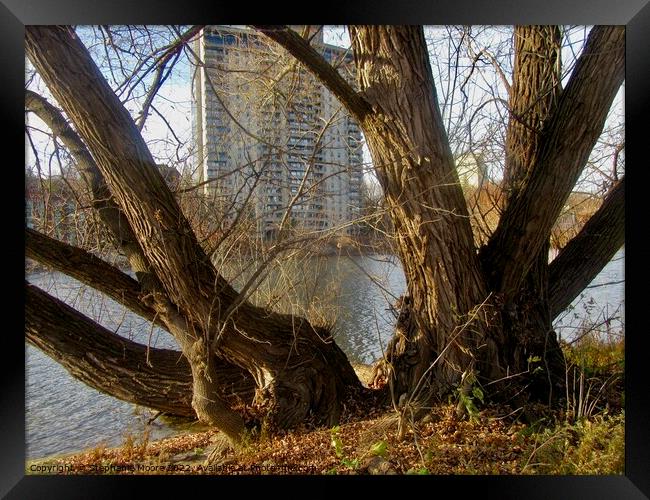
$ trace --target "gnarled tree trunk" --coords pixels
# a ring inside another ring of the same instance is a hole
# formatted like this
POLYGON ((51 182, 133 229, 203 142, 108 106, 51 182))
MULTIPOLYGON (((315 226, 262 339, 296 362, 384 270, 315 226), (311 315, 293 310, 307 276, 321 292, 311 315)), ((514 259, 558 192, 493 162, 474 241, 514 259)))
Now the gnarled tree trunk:
POLYGON ((361 89, 372 110, 361 123, 394 225, 399 254, 406 278, 408 296, 404 303, 408 320, 402 323, 387 359, 390 364, 392 393, 399 400, 404 393, 427 402, 434 395, 446 394, 458 385, 464 372, 472 371, 478 347, 483 343, 485 330, 492 314, 487 304, 479 308, 489 296, 475 250, 469 216, 439 110, 422 27, 383 27, 351 27, 351 35, 361 89), (417 387, 422 394, 413 394, 417 387))
MULTIPOLYGON (((519 26, 514 29, 514 46, 515 50, 513 80, 509 90, 509 120, 506 141, 506 157, 502 187, 506 207, 524 193, 536 163, 543 141, 543 129, 549 117, 555 112, 561 93, 561 38, 559 26, 519 26)), ((525 374, 526 383, 530 383, 525 395, 534 399, 553 398, 565 393, 561 388, 564 381, 564 359, 553 330, 549 307, 548 282, 548 257, 550 245, 548 239, 537 251, 537 255, 520 286, 512 290, 504 289, 492 270, 490 262, 483 261, 491 288, 501 303, 501 328, 498 355, 502 364, 508 367, 511 374, 525 374)), ((524 402, 521 391, 517 399, 520 404, 524 402)))
POLYGON ((528 385, 527 395, 544 400, 559 396, 564 378, 563 358, 551 323, 547 260, 550 232, 604 125, 606 115, 623 78, 624 30, 619 27, 594 27, 565 91, 559 87, 559 34, 556 27, 516 28, 515 74, 510 97, 511 117, 507 140, 505 190, 508 195, 499 226, 485 248, 481 249, 479 264, 465 206, 437 104, 421 29, 412 27, 350 27, 361 89, 372 109, 361 121, 394 225, 408 287, 401 323, 391 344, 387 360, 393 375, 389 380, 401 392, 413 393, 425 372, 431 374, 430 384, 440 392, 456 386, 467 392, 467 381, 508 381, 495 391, 511 386, 505 395, 519 393, 528 385))
POLYGON ((88 149, 100 174, 134 239, 134 252, 154 282, 143 298, 178 342, 191 368, 193 381, 193 407, 200 419, 220 429, 236 442, 245 430, 243 419, 219 393, 220 379, 213 352, 250 373, 258 386, 258 400, 266 404, 270 425, 294 426, 312 415, 318 420, 331 424, 337 421, 343 400, 351 391, 362 387, 346 357, 325 331, 310 324, 306 320, 265 310, 243 301, 212 265, 164 181, 134 122, 107 83, 72 29, 65 27, 27 27, 26 32, 26 49, 29 58, 73 124, 80 138, 88 149))
MULTIPOLYGON (((30 305, 26 308, 25 323, 26 340, 59 363, 75 378, 100 391, 122 400, 177 416, 196 417, 192 404, 192 378, 189 365, 181 352, 172 350, 153 348, 135 343, 104 328, 64 303, 32 285, 26 284, 26 300, 30 305)), ((223 384, 219 387, 220 395, 234 406, 252 402, 255 386, 251 377, 236 367, 225 365, 218 372, 223 384)))

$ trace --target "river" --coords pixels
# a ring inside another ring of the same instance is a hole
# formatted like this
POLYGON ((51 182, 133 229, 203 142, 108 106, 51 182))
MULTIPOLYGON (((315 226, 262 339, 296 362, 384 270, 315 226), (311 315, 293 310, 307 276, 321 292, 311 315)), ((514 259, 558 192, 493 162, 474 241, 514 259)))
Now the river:
MULTIPOLYGON (((256 299, 278 301, 279 306, 306 315, 312 319, 333 322, 336 340, 352 361, 369 364, 381 357, 383 348, 389 340, 395 319, 389 307, 405 290, 405 278, 395 257, 380 256, 314 258, 288 265, 273 272, 260 288, 256 299), (294 275, 297 270, 306 277, 305 283, 291 284, 287 276, 294 275)), ((140 435, 147 426, 152 440, 173 434, 186 427, 170 424, 160 419, 147 424, 152 415, 149 410, 106 396, 74 379, 59 365, 31 345, 26 345, 26 454, 29 459, 70 452, 100 445, 115 446, 123 443, 127 434, 140 435)), ((172 337, 99 293, 60 273, 40 272, 28 274, 27 279, 120 335, 154 347, 178 348, 172 337)), ((556 332, 565 339, 570 339, 584 331, 586 325, 595 325, 602 335, 622 335, 624 330, 624 249, 621 249, 566 313, 559 316, 555 323, 556 332)))

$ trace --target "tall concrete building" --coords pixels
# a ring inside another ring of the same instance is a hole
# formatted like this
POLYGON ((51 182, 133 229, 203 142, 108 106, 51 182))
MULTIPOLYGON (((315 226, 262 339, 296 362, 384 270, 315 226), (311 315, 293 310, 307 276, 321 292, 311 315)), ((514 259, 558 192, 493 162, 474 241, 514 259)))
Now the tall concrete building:
MULTIPOLYGON (((279 46, 252 30, 229 26, 205 27, 196 43, 195 50, 200 60, 194 71, 194 95, 193 124, 197 150, 198 176, 205 196, 234 213, 243 209, 256 220, 261 234, 271 238, 281 225, 312 231, 339 229, 338 234, 355 234, 355 226, 349 223, 357 218, 361 204, 362 166, 362 138, 360 128, 331 93, 279 46)), ((309 30, 316 27, 294 26, 295 30, 311 37, 311 43, 349 82, 356 85, 351 54, 345 49, 323 43, 322 30, 309 30)))

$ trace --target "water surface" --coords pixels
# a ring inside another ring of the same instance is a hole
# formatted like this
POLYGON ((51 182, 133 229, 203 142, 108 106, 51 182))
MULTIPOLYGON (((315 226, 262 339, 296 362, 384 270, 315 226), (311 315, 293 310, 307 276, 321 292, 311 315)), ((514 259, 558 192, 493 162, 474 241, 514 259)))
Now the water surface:
MULTIPOLYGON (((273 272, 254 298, 260 301, 277 301, 278 306, 333 324, 335 339, 353 362, 370 363, 381 357, 383 349, 390 338, 395 319, 389 308, 405 290, 405 281, 401 268, 393 256, 356 256, 315 258, 289 263, 273 272), (291 274, 307 276, 306 281, 292 284, 291 274)), ((139 435, 147 426, 153 440, 179 431, 160 419, 146 426, 152 415, 150 411, 102 394, 74 379, 58 364, 32 346, 26 345, 26 427, 28 459, 75 451, 103 443, 111 447, 123 443, 127 434, 139 435)), ((174 339, 162 329, 151 327, 149 323, 101 294, 60 273, 41 272, 30 274, 27 279, 117 333, 138 342, 156 347, 177 349, 174 339)), ((585 324, 597 323, 599 332, 613 335, 623 330, 624 318, 623 250, 621 250, 568 311, 557 319, 555 328, 565 340, 584 330, 585 324), (606 316, 616 318, 605 323, 606 316)), ((235 281, 244 282, 247 276, 239 276, 235 281)))

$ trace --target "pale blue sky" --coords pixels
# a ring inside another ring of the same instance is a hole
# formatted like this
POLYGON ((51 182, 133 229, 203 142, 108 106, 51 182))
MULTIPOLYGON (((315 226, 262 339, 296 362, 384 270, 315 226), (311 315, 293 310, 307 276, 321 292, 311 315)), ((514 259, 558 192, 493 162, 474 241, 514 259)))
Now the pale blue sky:
MULTIPOLYGON (((481 112, 473 123, 472 137, 480 138, 482 130, 487 131, 495 117, 506 116, 503 101, 507 101, 507 91, 491 64, 480 64, 471 71, 471 58, 464 50, 457 59, 448 42, 460 27, 439 27, 426 27, 437 95, 447 126, 453 148, 457 154, 469 147, 465 128, 454 125, 458 116, 467 116, 482 105, 481 112), (472 78, 469 84, 463 85, 466 75, 471 72, 472 78)), ((155 106, 172 126, 177 137, 187 144, 179 148, 176 140, 162 119, 156 113, 151 113, 142 132, 157 162, 177 165, 180 169, 179 159, 188 156, 192 127, 190 66, 185 56, 178 62, 171 77, 162 86, 154 102, 155 106)), ((483 49, 495 56, 506 47, 511 33, 507 27, 471 27, 476 38, 473 49, 477 52, 483 49)), ((589 27, 573 27, 568 32, 567 38, 568 42, 563 52, 563 62, 566 68, 564 84, 573 63, 581 48, 589 27)), ((339 26, 331 26, 324 29, 324 42, 342 46, 349 46, 349 38, 346 28, 339 26)), ((608 120, 608 126, 618 125, 622 135, 624 116, 624 88, 620 89, 608 120)), ((38 147, 46 152, 42 167, 47 172, 50 167, 53 174, 58 172, 57 163, 48 161, 47 157, 53 149, 45 137, 36 133, 34 137, 38 147)), ((596 151, 592 156, 595 166, 611 171, 606 154, 612 147, 601 145, 602 151, 596 151)), ((137 116, 141 107, 142 99, 133 99, 125 104, 133 116, 137 116)), ((31 87, 47 95, 47 91, 37 78, 31 87)), ((29 125, 44 129, 44 125, 32 114, 29 125)), ((92 48, 94 56, 101 57, 103 46, 92 48)), ((34 164, 31 148, 27 148, 28 164, 34 164)), ((497 167, 501 163, 498 153, 494 160, 497 167)), ((365 161, 371 162, 368 154, 365 161)))

